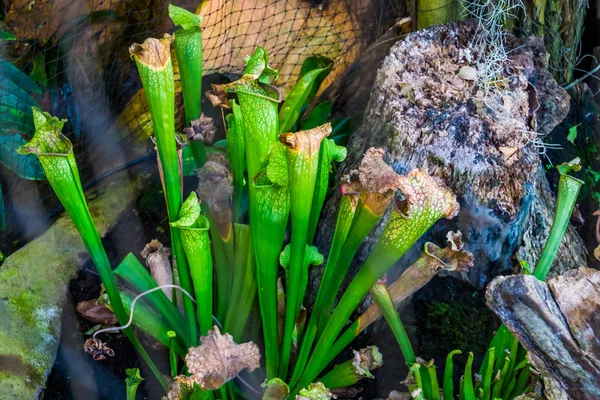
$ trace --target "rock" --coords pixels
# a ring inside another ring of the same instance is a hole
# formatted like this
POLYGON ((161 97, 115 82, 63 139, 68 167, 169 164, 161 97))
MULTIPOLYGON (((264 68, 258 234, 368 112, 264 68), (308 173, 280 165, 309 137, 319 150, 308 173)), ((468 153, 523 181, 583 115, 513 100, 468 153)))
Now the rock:
MULTIPOLYGON (((404 174, 414 168, 422 168, 441 179, 458 197, 462 211, 455 220, 436 224, 425 239, 441 241, 448 230, 461 230, 468 248, 474 255, 475 265, 464 278, 480 289, 493 277, 512 268, 515 264, 514 256, 521 243, 534 214, 540 226, 550 226, 554 212, 553 195, 545 192, 541 201, 540 187, 547 187, 546 177, 538 169, 540 158, 533 141, 559 123, 568 111, 568 95, 553 79, 547 68, 543 41, 539 39, 508 43, 514 48, 507 64, 503 90, 481 91, 475 82, 458 77, 460 69, 468 65, 478 70, 484 67, 472 62, 476 51, 467 47, 476 28, 470 21, 439 26, 410 34, 394 45, 377 74, 365 112, 363 123, 348 143, 348 157, 337 172, 339 177, 356 167, 368 147, 386 147, 389 152, 388 160, 397 172, 404 174), (407 84, 412 90, 412 96, 405 96, 407 84)), ((332 234, 339 197, 338 193, 326 204, 318 238, 321 248, 326 249, 332 234)), ((584 247, 574 246, 568 257, 560 259, 561 268, 569 269, 578 267, 585 258, 584 247)), ((537 249, 545 243, 545 231, 530 230, 529 247, 537 249)), ((575 232, 570 229, 565 243, 581 243, 575 232)), ((405 257, 404 265, 410 265, 419 252, 414 250, 405 257)), ((373 238, 359 253, 359 262, 367 255, 373 238)), ((385 216, 379 226, 387 222, 385 216)))
POLYGON ((549 399, 575 399, 579 400, 600 398, 600 344, 598 340, 600 333, 600 271, 586 268, 567 271, 564 275, 549 280, 547 284, 529 275, 498 277, 489 285, 486 296, 489 307, 495 312, 529 352, 530 361, 543 378, 545 397, 549 399))
MULTIPOLYGON (((60 338, 62 310, 66 302, 69 283, 89 257, 78 233, 67 215, 62 215, 46 232, 9 256, 0 268, 0 315, 2 319, 0 326, 0 391, 2 399, 11 400, 35 399, 44 387, 46 378, 52 368, 60 338)), ((98 191, 97 197, 89 201, 89 207, 97 228, 103 237, 117 222, 122 211, 137 197, 145 183, 145 179, 140 177, 130 181, 127 172, 116 175, 98 191)))

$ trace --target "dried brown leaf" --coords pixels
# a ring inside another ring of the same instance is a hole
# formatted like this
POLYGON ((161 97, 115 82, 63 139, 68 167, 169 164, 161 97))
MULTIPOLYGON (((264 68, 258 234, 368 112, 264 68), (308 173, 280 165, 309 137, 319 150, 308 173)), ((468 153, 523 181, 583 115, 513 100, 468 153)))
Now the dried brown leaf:
POLYGON ((227 109, 231 109, 231 103, 229 102, 228 95, 224 90, 222 85, 215 84, 211 84, 212 90, 206 91, 205 95, 209 100, 214 107, 218 106, 227 109))
POLYGON ((201 345, 190 349, 185 359, 186 365, 193 381, 206 390, 215 390, 220 388, 224 384, 235 377, 243 370, 247 368, 250 372, 259 367, 260 357, 260 352, 258 346, 251 342, 241 344, 237 344, 233 341, 233 337, 227 333, 221 334, 217 326, 214 326, 212 330, 208 331, 206 336, 201 337, 201 345))
POLYGON ((114 325, 118 323, 116 315, 104 304, 100 304, 95 300, 88 300, 79 302, 76 307, 76 311, 84 318, 89 321, 93 322, 94 324, 109 325, 114 325))
POLYGON ((233 193, 233 178, 229 163, 221 154, 214 153, 209 156, 207 161, 198 171, 199 182, 198 187, 198 193, 200 198, 207 206, 210 212, 211 217, 217 225, 220 235, 224 239, 228 239, 232 233, 232 209, 231 200, 233 193))
POLYGON ((200 117, 191 121, 190 122, 190 126, 183 129, 183 131, 187 136, 188 140, 193 141, 198 141, 203 142, 208 144, 212 143, 217 130, 214 124, 213 118, 206 116, 203 112, 200 117))
MULTIPOLYGON (((449 246, 445 248, 441 248, 431 243, 426 243, 426 249, 415 263, 410 266, 399 278, 388 287, 388 291, 396 308, 405 300, 428 283, 433 277, 443 270, 463 272, 473 265, 473 257, 471 253, 463 249, 462 236, 461 231, 456 232, 449 232, 447 235, 449 246)), ((371 324, 381 317, 381 312, 379 308, 376 304, 372 304, 359 318, 360 324, 360 330, 366 329, 371 324)))
MULTIPOLYGON (((146 265, 149 267, 151 276, 159 286, 164 285, 169 285, 173 283, 172 278, 172 269, 169 260, 170 253, 170 248, 164 247, 160 240, 154 239, 144 247, 140 254, 146 261, 146 265)), ((162 290, 169 299, 172 299, 172 290, 169 288, 163 288, 162 290)))

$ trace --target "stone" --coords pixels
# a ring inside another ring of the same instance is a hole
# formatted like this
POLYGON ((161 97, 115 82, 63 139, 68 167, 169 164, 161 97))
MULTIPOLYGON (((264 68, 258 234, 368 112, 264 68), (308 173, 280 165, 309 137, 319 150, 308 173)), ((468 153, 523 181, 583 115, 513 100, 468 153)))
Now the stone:
MULTIPOLYGON (((9 256, 0 268, 0 315, 2 319, 0 326, 0 391, 2 399, 13 400, 36 399, 43 388, 53 365, 60 339, 62 310, 66 303, 69 283, 88 259, 87 252, 79 235, 68 216, 64 213, 46 232, 9 256)), ((145 185, 146 179, 139 176, 131 180, 126 171, 113 175, 110 181, 97 189, 89 203, 90 211, 100 235, 104 236, 115 226, 122 211, 130 206, 145 185)))
POLYGON ((588 268, 580 268, 566 272, 561 276, 549 279, 547 284, 530 275, 520 275, 495 278, 489 285, 486 296, 488 306, 494 311, 528 351, 529 360, 544 380, 544 396, 548 399, 572 399, 583 400, 600 398, 600 345, 598 341, 600 334, 600 271, 588 268))

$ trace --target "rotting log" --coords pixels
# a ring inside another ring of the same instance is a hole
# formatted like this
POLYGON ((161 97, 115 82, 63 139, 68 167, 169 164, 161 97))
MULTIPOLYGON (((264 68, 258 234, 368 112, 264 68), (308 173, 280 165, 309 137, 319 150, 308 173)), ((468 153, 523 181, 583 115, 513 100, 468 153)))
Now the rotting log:
MULTIPOLYGON (((47 231, 8 257, 0 268, 0 314, 2 321, 0 325, 0 397, 7 400, 36 399, 44 387, 46 379, 52 368, 60 340, 62 311, 67 301, 69 283, 88 259, 84 244, 68 216, 63 214, 47 231)), ((143 176, 130 177, 126 170, 113 176, 110 181, 94 189, 94 198, 89 200, 89 209, 99 232, 103 238, 117 223, 122 212, 131 205, 146 184, 147 179, 143 176)))
MULTIPOLYGON (((465 243, 474 256, 475 266, 463 278, 480 289, 494 276, 510 270, 518 264, 514 256, 521 246, 525 246, 524 254, 533 256, 545 242, 549 228, 554 214, 554 199, 540 166, 540 156, 533 142, 552 130, 568 114, 569 96, 556 82, 548 70, 542 38, 534 38, 523 41, 512 40, 507 45, 511 50, 502 90, 482 93, 466 75, 460 72, 463 67, 480 67, 471 63, 473 50, 469 49, 470 38, 475 34, 475 26, 469 22, 459 22, 435 27, 410 34, 394 45, 380 67, 365 110, 363 123, 349 141, 347 158, 338 171, 338 177, 357 167, 364 151, 370 147, 386 147, 389 152, 388 160, 398 173, 405 173, 414 168, 422 168, 443 181, 458 197, 462 211, 455 221, 437 224, 425 239, 441 243, 443 234, 449 230, 463 231, 465 243)), ((554 269, 562 271, 585 265, 585 249, 575 231, 570 228, 563 243, 570 243, 570 250, 561 245, 554 269)), ((325 207, 317 241, 325 251, 333 230, 339 195, 336 191, 325 207)), ((400 262, 405 266, 413 262, 422 244, 400 262)), ((373 242, 372 237, 359 253, 358 262, 368 253, 373 242)), ((390 274, 392 278, 401 272, 400 268, 390 274)), ((376 227, 373 238, 379 233, 376 227)), ((372 59, 367 65, 372 68, 372 59)))
POLYGON ((565 272, 562 276, 550 279, 547 284, 532 276, 524 275, 501 277, 494 279, 488 288, 486 296, 488 305, 501 319, 528 351, 530 361, 543 379, 545 397, 550 400, 563 399, 591 400, 600 398, 600 343, 598 339, 600 332, 600 272, 586 267, 565 272))

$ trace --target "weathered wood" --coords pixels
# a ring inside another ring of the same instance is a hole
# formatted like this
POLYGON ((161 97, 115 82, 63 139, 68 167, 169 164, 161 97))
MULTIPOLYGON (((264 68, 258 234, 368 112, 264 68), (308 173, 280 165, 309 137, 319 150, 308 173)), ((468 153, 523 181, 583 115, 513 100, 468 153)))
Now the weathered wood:
MULTIPOLYGON (((386 147, 389 152, 389 162, 397 172, 404 173, 419 167, 440 178, 458 197, 462 211, 455 221, 438 223, 427 236, 428 240, 440 241, 447 230, 463 231, 468 249, 474 253, 475 265, 465 278, 475 286, 481 288, 493 277, 517 264, 514 256, 528 233, 525 253, 536 255, 545 242, 547 231, 538 227, 551 227, 554 210, 554 198, 550 192, 543 171, 538 171, 540 156, 532 140, 548 132, 562 120, 568 111, 569 97, 556 83, 547 69, 543 41, 538 39, 509 43, 513 50, 507 63, 503 90, 480 91, 474 82, 460 77, 459 71, 464 67, 483 68, 471 62, 474 50, 469 47, 470 38, 476 33, 472 23, 460 23, 440 26, 410 34, 403 40, 394 45, 378 72, 366 108, 363 123, 348 143, 348 159, 339 167, 338 177, 356 167, 368 147, 386 147), (529 229, 535 216, 535 229, 529 229)), ((569 230, 565 242, 572 245, 554 264, 561 271, 585 265, 585 250, 574 230, 569 230)), ((321 248, 326 249, 333 230, 339 194, 335 193, 325 207, 318 237, 321 248)), ((401 264, 409 265, 419 253, 415 250, 406 255, 401 264)), ((372 238, 359 254, 358 263, 368 253, 372 238)), ((372 237, 377 237, 378 228, 372 237)))
POLYGON ((492 281, 487 290, 487 303, 514 334, 529 352, 529 358, 536 370, 539 371, 544 381, 544 394, 549 399, 600 399, 600 341, 600 272, 589 268, 581 268, 568 271, 563 275, 549 280, 547 284, 531 276, 517 276, 499 277, 492 281))

